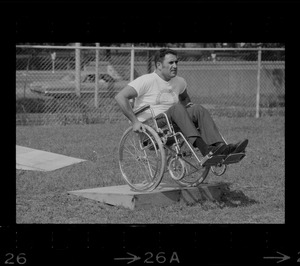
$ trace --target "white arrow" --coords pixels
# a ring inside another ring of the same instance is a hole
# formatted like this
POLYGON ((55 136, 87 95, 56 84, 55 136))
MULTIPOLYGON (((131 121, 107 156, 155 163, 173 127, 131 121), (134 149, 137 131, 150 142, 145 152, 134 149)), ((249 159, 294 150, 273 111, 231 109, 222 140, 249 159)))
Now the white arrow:
POLYGON ((264 257, 264 259, 282 259, 278 261, 276 262, 279 263, 286 260, 290 259, 290 257, 286 255, 279 252, 276 252, 281 255, 283 256, 281 257, 264 257))
POLYGON ((121 258, 114 258, 114 260, 130 260, 130 261, 126 263, 128 264, 134 262, 137 260, 141 259, 142 258, 128 252, 126 253, 131 256, 133 257, 121 258))

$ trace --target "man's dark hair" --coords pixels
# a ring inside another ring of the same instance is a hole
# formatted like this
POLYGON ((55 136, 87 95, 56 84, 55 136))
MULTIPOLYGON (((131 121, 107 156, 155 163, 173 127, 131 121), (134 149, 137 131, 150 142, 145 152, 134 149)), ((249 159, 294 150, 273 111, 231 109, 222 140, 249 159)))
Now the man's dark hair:
POLYGON ((168 54, 172 54, 176 56, 177 56, 177 52, 171 49, 168 48, 164 48, 159 50, 155 53, 154 58, 154 63, 155 67, 157 67, 157 63, 160 62, 162 63, 164 59, 164 57, 168 54))

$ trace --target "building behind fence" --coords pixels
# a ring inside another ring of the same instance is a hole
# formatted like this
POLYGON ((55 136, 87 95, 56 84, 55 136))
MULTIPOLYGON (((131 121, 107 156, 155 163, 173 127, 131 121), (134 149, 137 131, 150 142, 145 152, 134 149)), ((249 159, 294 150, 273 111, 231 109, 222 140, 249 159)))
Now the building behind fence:
MULTIPOLYGON (((154 72, 152 58, 157 48, 125 47, 97 47, 31 46, 16 46, 16 125, 34 125, 117 122, 125 119, 115 102, 114 95, 131 80, 144 74, 154 72)), ((244 48, 172 48, 178 52, 179 61, 178 68, 178 75, 186 79, 188 86, 188 92, 193 102, 202 104, 210 110, 213 115, 240 116, 254 116, 284 114, 285 96, 285 50, 281 48, 244 48)))

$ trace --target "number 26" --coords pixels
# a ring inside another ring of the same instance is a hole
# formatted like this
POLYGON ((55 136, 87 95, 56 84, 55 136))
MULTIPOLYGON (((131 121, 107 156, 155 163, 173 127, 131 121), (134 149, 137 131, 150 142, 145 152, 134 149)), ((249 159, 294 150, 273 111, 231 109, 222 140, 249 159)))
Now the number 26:
MULTIPOLYGON (((26 255, 25 253, 21 253, 17 255, 16 260, 17 264, 20 264, 21 265, 26 263, 26 255)), ((10 253, 7 253, 6 256, 8 257, 5 262, 4 264, 15 264, 14 258, 14 254, 10 253)))

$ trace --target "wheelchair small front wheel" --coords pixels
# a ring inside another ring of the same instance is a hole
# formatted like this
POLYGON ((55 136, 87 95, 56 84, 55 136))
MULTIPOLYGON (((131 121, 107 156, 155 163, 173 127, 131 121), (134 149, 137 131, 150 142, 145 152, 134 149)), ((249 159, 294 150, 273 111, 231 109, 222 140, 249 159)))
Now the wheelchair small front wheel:
POLYGON ((176 181, 177 181, 183 178, 185 174, 186 169, 185 168, 185 164, 183 160, 179 157, 174 157, 170 159, 168 163, 168 170, 170 174, 171 177, 176 181))
MULTIPOLYGON (((198 161, 197 159, 191 151, 192 150, 188 147, 186 139, 185 141, 184 139, 181 149, 181 154, 183 155, 181 159, 184 162, 185 166, 185 172, 183 178, 176 180, 177 183, 182 186, 186 186, 190 187, 193 186, 197 186, 202 183, 203 183, 206 178, 208 175, 210 168, 209 166, 203 167, 200 166, 198 161)), ((194 151, 199 159, 201 160, 202 156, 199 151, 198 152, 195 148, 194 151)))
POLYGON ((227 167, 227 165, 223 164, 221 165, 211 166, 211 170, 214 175, 219 176, 223 175, 226 171, 227 167))
POLYGON ((122 175, 124 179, 130 187, 137 191, 152 191, 158 186, 162 179, 165 170, 166 158, 164 149, 160 138, 154 129, 147 125, 145 125, 145 132, 141 133, 135 133, 131 127, 126 130, 123 135, 119 144, 119 164, 122 175))

